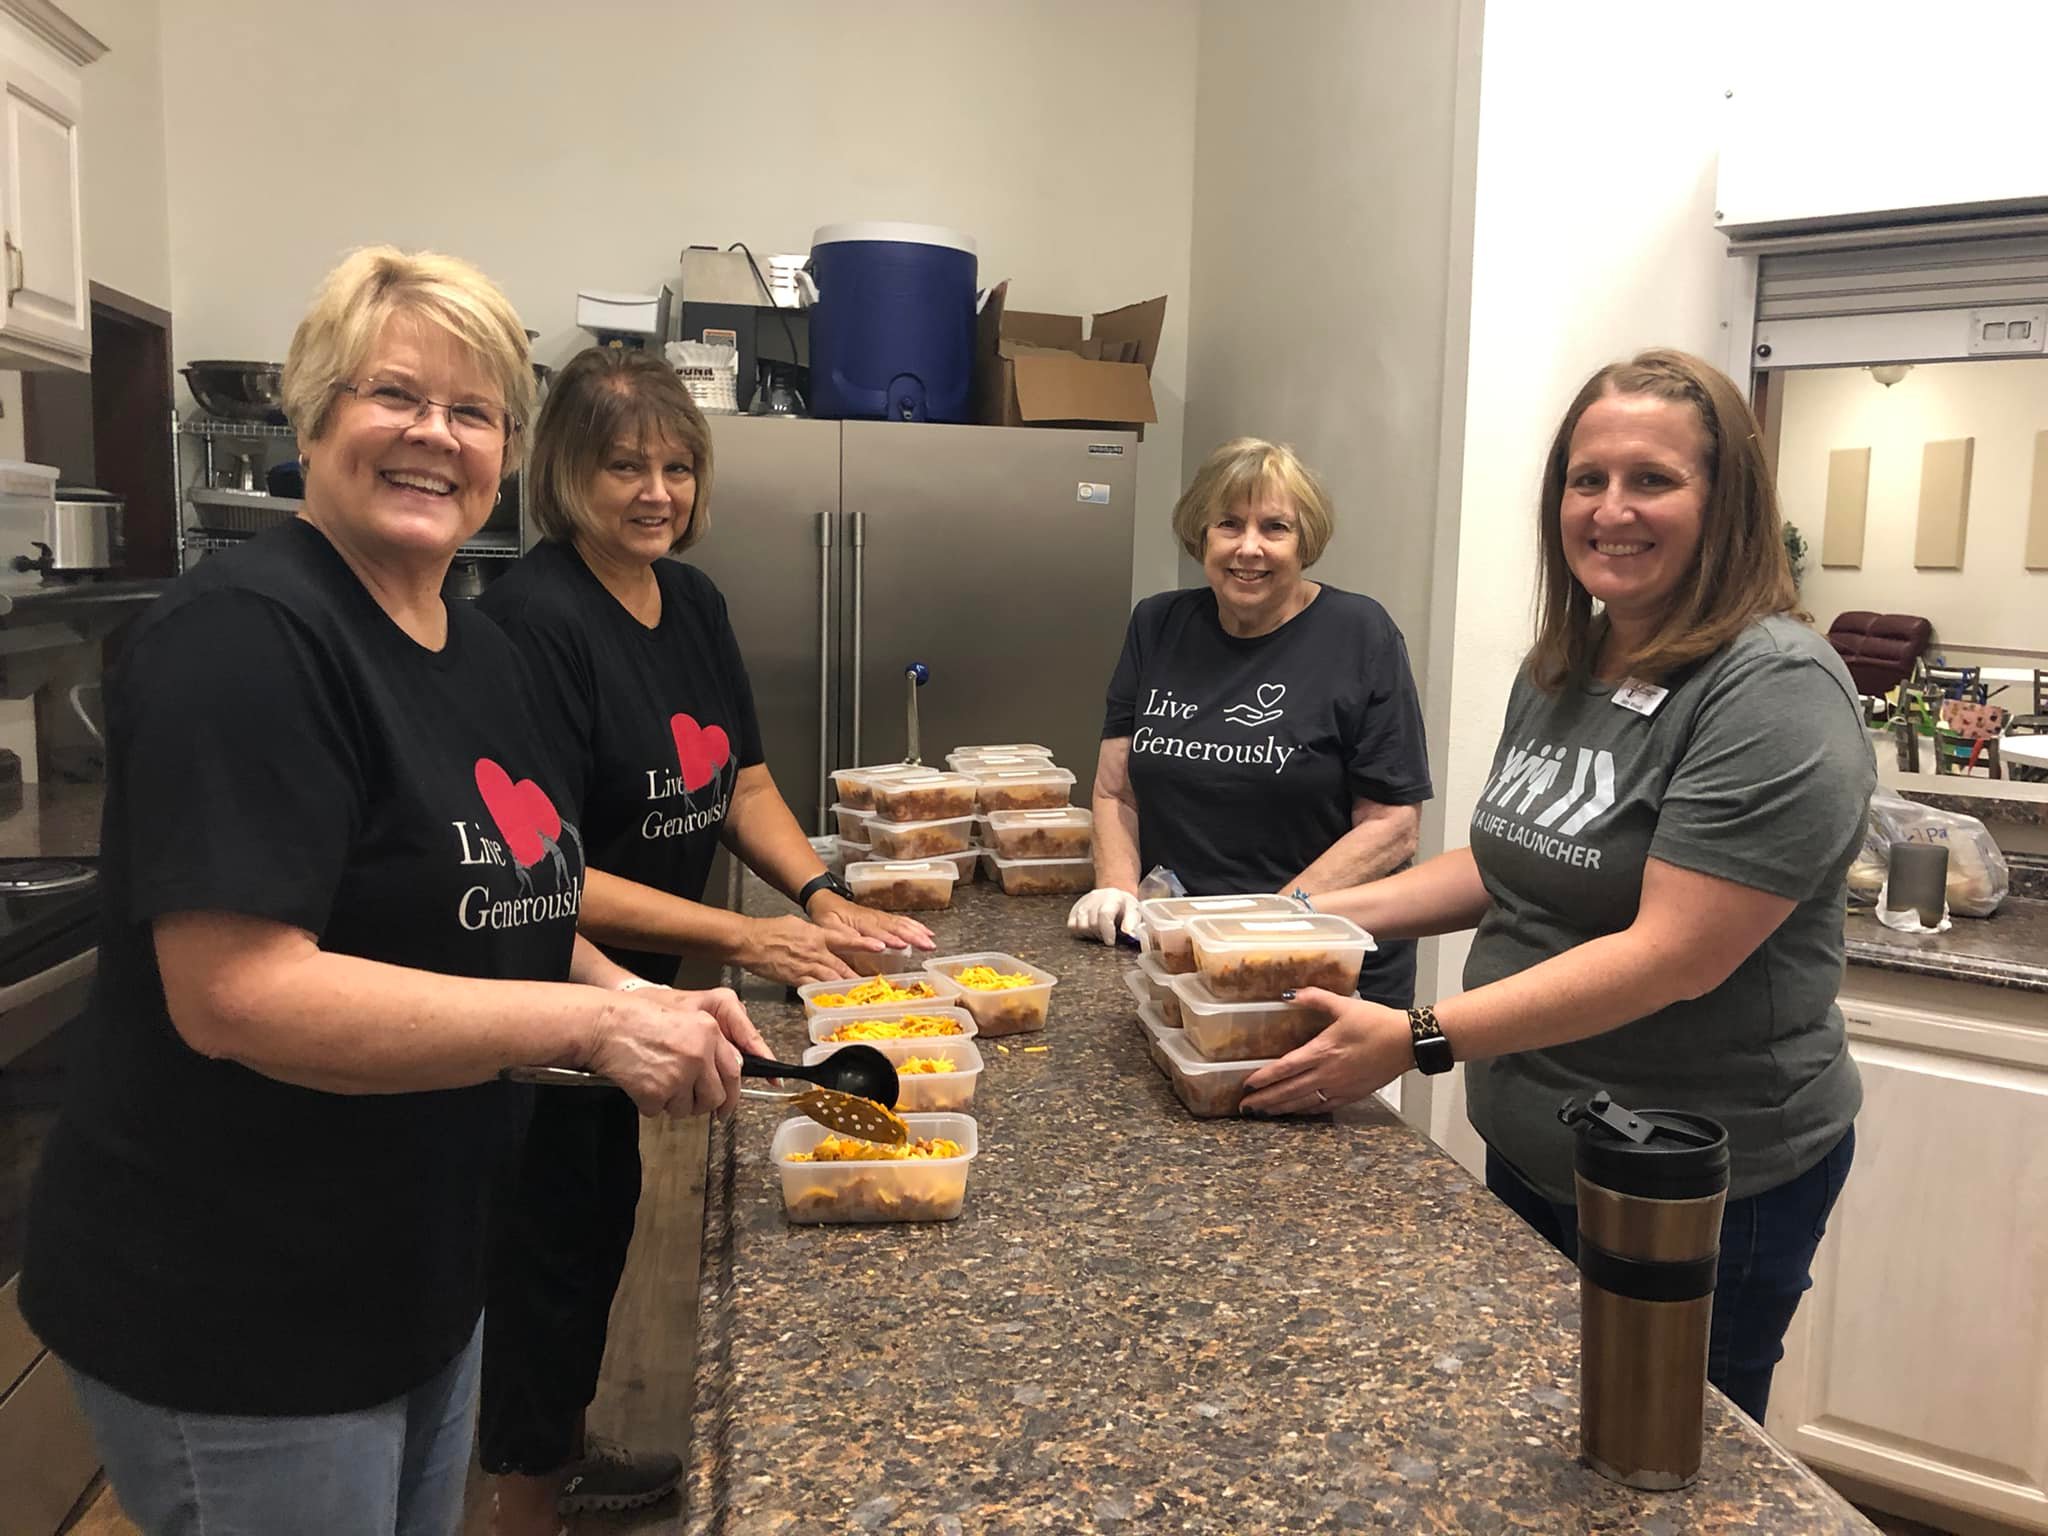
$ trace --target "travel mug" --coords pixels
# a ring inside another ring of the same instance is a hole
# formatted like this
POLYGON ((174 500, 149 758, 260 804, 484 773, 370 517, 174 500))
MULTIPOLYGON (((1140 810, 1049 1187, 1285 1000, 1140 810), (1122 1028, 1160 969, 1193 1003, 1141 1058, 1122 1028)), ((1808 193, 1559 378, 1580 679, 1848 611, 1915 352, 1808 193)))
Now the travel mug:
POLYGON ((1670 1110, 1628 1111, 1601 1091, 1584 1104, 1568 1099, 1558 1116, 1576 1131, 1575 1168, 1581 1296, 1581 1448, 1586 1463, 1608 1478, 1641 1489, 1666 1490, 1687 1486, 1697 1476, 1702 1454, 1709 1332, 1729 1167, 1726 1130, 1705 1116, 1670 1110))
POLYGON ((1893 842, 1888 853, 1886 903, 1890 911, 1915 910, 1922 927, 1938 928, 1946 913, 1946 879, 1949 851, 1945 844, 1914 842, 1893 842))

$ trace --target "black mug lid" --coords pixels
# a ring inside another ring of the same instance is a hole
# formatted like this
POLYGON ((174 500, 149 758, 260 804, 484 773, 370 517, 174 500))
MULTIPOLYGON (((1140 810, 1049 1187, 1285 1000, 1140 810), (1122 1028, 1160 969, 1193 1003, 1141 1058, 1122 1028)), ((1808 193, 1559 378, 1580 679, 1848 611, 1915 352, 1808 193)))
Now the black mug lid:
POLYGON ((1620 1194, 1670 1200, 1702 1198, 1725 1191, 1730 1174, 1726 1128, 1707 1116, 1669 1109, 1629 1110, 1615 1104, 1604 1090, 1583 1103, 1569 1098, 1559 1110, 1559 1120, 1575 1129, 1575 1170, 1591 1183, 1620 1194))

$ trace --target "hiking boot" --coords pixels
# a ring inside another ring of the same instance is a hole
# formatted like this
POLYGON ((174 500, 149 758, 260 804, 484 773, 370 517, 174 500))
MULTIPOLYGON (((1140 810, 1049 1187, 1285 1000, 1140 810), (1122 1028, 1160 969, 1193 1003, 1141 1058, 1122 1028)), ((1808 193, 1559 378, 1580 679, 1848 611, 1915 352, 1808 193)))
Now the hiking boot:
POLYGON ((675 1490, 682 1476, 682 1460, 671 1452, 633 1452, 624 1446, 595 1434, 585 1435, 585 1457, 568 1465, 556 1508, 564 1515, 595 1511, 624 1511, 642 1508, 660 1501, 675 1490))

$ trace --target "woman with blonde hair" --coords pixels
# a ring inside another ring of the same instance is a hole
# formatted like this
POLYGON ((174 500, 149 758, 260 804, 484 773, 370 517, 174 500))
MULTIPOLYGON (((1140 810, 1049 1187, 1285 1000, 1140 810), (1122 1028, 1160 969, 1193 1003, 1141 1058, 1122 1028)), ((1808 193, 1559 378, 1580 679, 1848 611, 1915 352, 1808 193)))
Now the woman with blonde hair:
POLYGON ((483 524, 518 454, 533 394, 525 337, 513 308, 481 272, 451 257, 359 250, 329 275, 290 345, 283 390, 306 466, 301 517, 183 577, 139 622, 110 695, 99 970, 65 1104, 34 1188, 21 1298, 27 1319, 67 1367, 124 1511, 149 1536, 452 1534, 460 1520, 480 1361, 488 1188, 516 1147, 527 1093, 499 1080, 522 1063, 585 1067, 618 1080, 643 1112, 704 1113, 734 1101, 741 1051, 763 1049, 733 994, 636 990, 638 979, 574 935, 583 889, 582 837, 541 735, 518 653, 493 624, 440 596, 455 550, 483 524))
POLYGON ((1764 1419, 1773 1367, 1850 1160, 1860 1089, 1839 1009, 1846 873, 1859 847, 1875 770, 1854 685, 1833 648, 1801 621, 1758 427, 1734 383, 1697 357, 1652 350, 1594 373, 1564 415, 1545 464, 1540 507, 1542 582, 1537 639, 1513 688, 1491 777, 1472 816, 1469 844, 1388 880, 1320 900, 1379 934, 1418 936, 1476 927, 1460 995, 1406 1012, 1304 991, 1333 1021, 1314 1041, 1249 1077, 1246 1109, 1283 1113, 1359 1099, 1413 1066, 1432 1073, 1466 1061, 1470 1119, 1487 1144, 1487 1185, 1559 1249, 1576 1253, 1572 1132, 1557 1120, 1562 1102, 1606 1089, 1624 1107, 1689 1109, 1727 1127, 1731 1167, 1713 1310, 1708 1376, 1756 1420, 1764 1419))
MULTIPOLYGON (((1110 687, 1094 790, 1096 889, 1074 905, 1069 929, 1107 943, 1135 929, 1138 880, 1155 865, 1172 870, 1190 895, 1282 891, 1306 898, 1376 879, 1408 862, 1417 844, 1420 804, 1432 795, 1419 705, 1402 635, 1378 602, 1305 577, 1334 536, 1334 518, 1325 490, 1289 447, 1241 437, 1211 453, 1175 507, 1172 526, 1184 550, 1202 564, 1207 586, 1150 596, 1136 606, 1110 687)), ((1394 943, 1368 956, 1361 986, 1366 995, 1404 1006, 1413 998, 1414 946, 1394 943)))
MULTIPOLYGON (((706 421, 671 368, 646 353, 589 348, 558 374, 537 426, 528 483, 541 541, 479 601, 528 658, 571 810, 584 830, 591 872, 580 930, 648 984, 672 981, 682 954, 707 955, 788 984, 853 975, 844 955, 893 945, 931 948, 930 931, 915 920, 862 908, 822 866, 767 770, 748 677, 722 596, 710 578, 677 558, 711 527, 713 449, 706 421), (759 920, 701 904, 713 858, 722 843, 808 915, 759 920)), ((583 1415, 596 1390, 610 1310, 634 1227, 641 1175, 637 1124, 615 1095, 550 1094, 537 1105, 493 1278, 485 1341, 480 1446, 483 1468, 496 1475, 499 1536, 555 1531, 558 1513, 641 1507, 670 1493, 682 1471, 674 1453, 630 1450, 587 1433, 583 1415)))

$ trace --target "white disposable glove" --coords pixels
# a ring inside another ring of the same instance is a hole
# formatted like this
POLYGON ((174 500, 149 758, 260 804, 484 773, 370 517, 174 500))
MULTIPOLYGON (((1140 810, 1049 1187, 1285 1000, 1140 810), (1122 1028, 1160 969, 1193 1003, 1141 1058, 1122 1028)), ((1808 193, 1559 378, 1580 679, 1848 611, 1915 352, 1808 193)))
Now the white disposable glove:
POLYGON ((1078 937, 1094 939, 1106 945, 1114 944, 1118 930, 1137 938, 1139 903, 1134 894, 1115 888, 1098 888, 1079 899, 1070 910, 1067 923, 1070 932, 1078 937))

